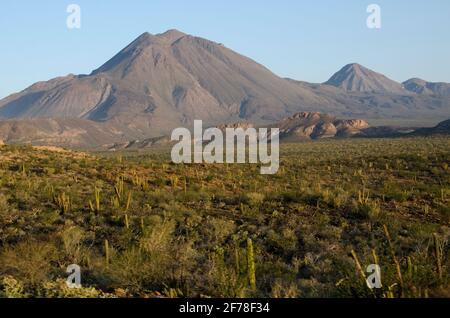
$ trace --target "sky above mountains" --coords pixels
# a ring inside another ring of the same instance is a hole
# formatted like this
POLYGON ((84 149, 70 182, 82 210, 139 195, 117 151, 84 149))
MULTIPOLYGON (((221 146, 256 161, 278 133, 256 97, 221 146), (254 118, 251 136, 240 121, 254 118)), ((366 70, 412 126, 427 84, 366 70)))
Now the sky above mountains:
POLYGON ((369 1, 353 0, 344 1, 320 0, 312 1, 290 0, 267 1, 253 0, 239 1, 235 0, 223 1, 197 0, 193 1, 171 0, 98 1, 76 0, 69 1, 45 0, 39 2, 3 0, 0 6, 0 61, 0 98, 24 88, 34 82, 72 73, 89 73, 110 58, 140 34, 146 31, 155 34, 173 28, 219 42, 236 51, 253 59, 269 68, 278 75, 311 82, 324 82, 345 64, 357 62, 398 81, 403 81, 412 77, 420 77, 430 81, 450 81, 450 36, 448 32, 450 28, 450 2, 446 0, 421 1, 417 0, 373 0, 369 1), (378 30, 366 28, 367 8, 370 3, 377 3, 381 8, 382 27, 378 30), (81 6, 81 29, 68 29, 66 25, 67 14, 66 9, 71 2, 81 6))

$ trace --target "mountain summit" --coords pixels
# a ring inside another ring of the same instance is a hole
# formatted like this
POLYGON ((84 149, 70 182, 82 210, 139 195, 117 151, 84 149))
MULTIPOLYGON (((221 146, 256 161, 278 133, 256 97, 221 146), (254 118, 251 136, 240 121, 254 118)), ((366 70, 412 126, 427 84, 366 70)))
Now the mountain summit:
POLYGON ((403 94, 406 92, 403 88, 401 84, 394 81, 379 73, 373 71, 357 63, 353 63, 345 66, 331 77, 325 84, 330 85, 344 89, 348 91, 384 93, 390 93, 403 94))

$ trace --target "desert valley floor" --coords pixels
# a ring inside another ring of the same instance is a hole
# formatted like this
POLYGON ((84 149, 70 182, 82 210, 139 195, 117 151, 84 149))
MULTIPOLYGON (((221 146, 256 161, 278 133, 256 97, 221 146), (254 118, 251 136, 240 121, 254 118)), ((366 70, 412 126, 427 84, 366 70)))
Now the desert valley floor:
POLYGON ((260 176, 258 165, 173 165, 166 149, 132 152, 81 153, 53 148, 4 145, 0 149, 0 296, 15 297, 182 297, 186 296, 205 297, 428 297, 450 296, 450 255, 448 248, 450 213, 450 138, 446 137, 420 138, 326 140, 281 145, 281 170, 274 176, 260 176), (380 264, 383 288, 371 290, 365 285, 363 268, 370 264, 380 264), (81 267, 83 289, 71 289, 66 286, 66 269, 72 263, 81 267))

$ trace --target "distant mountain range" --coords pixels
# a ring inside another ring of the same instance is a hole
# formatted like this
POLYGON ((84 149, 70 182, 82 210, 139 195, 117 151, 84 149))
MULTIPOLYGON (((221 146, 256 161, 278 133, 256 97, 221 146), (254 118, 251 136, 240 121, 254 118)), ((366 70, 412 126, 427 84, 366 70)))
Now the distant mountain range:
POLYGON ((345 90, 351 92, 379 93, 380 94, 405 94, 406 91, 402 84, 396 82, 379 73, 377 73, 358 64, 354 63, 355 64, 349 64, 345 66, 331 77, 325 84, 334 86, 345 90))
POLYGON ((272 124, 301 112, 320 112, 345 119, 360 118, 369 121, 421 121, 425 126, 450 117, 450 83, 432 83, 417 79, 411 79, 401 84, 357 64, 348 64, 323 84, 315 84, 280 78, 263 66, 248 58, 232 51, 221 44, 174 30, 170 30, 162 34, 156 35, 144 33, 116 55, 89 75, 70 75, 35 84, 21 92, 11 95, 0 101, 0 138, 8 142, 26 142, 58 144, 67 144, 75 146, 97 146, 113 142, 126 142, 132 140, 154 138, 169 134, 174 127, 191 127, 194 119, 201 119, 209 126, 238 122, 250 122, 256 125, 272 124))

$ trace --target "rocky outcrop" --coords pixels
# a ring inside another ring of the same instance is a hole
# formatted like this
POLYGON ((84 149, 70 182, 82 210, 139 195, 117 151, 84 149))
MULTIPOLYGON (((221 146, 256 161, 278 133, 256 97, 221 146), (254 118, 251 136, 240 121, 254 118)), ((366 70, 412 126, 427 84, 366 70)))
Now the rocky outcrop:
POLYGON ((358 119, 352 119, 350 120, 337 120, 333 123, 336 127, 337 131, 337 135, 340 137, 347 137, 360 133, 361 131, 366 129, 370 127, 369 123, 364 120, 358 119))
POLYGON ((284 119, 278 123, 271 126, 280 128, 280 135, 282 139, 294 140, 297 139, 318 139, 338 137, 349 137, 359 133, 365 129, 369 128, 368 122, 360 119, 336 119, 335 117, 317 112, 301 112, 284 119))

